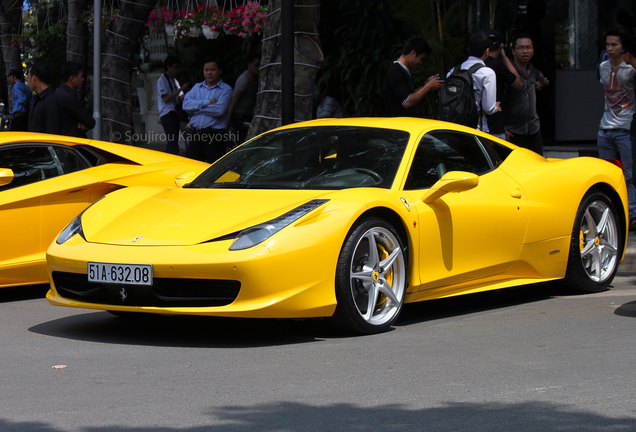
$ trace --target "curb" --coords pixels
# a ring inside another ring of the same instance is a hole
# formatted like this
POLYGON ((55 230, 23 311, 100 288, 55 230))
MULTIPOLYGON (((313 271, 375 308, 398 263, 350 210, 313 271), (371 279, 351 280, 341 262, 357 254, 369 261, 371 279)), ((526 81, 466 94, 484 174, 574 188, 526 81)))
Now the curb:
POLYGON ((618 272, 636 272, 636 235, 628 234, 627 242, 624 259, 618 268, 618 272))

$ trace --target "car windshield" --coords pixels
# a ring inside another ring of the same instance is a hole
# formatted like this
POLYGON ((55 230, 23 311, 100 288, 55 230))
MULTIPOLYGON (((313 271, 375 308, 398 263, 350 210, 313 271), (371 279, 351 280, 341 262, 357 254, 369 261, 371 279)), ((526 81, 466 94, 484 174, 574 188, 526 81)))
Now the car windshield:
POLYGON ((339 126, 325 126, 290 129, 268 133, 246 143, 209 168, 186 187, 199 188, 311 189, 340 189, 362 187, 390 188, 392 184, 409 139, 409 132, 378 128, 339 126))

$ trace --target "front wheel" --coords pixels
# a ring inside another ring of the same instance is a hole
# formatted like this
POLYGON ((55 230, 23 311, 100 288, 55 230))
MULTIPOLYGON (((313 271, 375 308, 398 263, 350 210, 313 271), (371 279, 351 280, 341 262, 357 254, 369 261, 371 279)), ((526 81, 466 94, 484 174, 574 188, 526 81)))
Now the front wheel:
POLYGON ((622 244, 623 230, 619 225, 620 220, 615 207, 607 195, 599 191, 590 191, 584 197, 578 210, 573 228, 566 275, 564 281, 567 287, 574 291, 582 293, 593 293, 605 290, 611 283, 617 271, 620 258, 620 249, 622 244))
POLYGON ((371 334, 386 331, 396 320, 402 308, 406 292, 407 278, 407 267, 404 249, 399 236, 394 227, 382 219, 374 217, 364 220, 353 227, 348 235, 341 250, 337 266, 335 286, 337 301, 337 307, 334 317, 340 325, 356 333, 371 334))

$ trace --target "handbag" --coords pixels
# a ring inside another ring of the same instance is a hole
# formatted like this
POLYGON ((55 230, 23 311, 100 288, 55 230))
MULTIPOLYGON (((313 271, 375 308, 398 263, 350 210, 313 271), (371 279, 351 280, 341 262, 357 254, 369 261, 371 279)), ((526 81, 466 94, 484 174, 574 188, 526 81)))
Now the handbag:
MULTIPOLYGON (((183 110, 182 106, 182 102, 179 96, 177 94, 176 101, 176 111, 179 116, 181 122, 188 123, 189 119, 189 114, 183 110)), ((164 75, 168 82, 171 92, 175 92, 176 88, 173 81, 165 72, 164 75)))

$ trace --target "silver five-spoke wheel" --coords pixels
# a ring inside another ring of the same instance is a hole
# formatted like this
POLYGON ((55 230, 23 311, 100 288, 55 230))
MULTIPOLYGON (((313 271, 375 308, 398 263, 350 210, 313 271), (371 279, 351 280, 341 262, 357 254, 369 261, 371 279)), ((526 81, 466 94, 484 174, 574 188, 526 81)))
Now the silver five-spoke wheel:
POLYGON ((359 333, 375 333, 386 330, 397 318, 403 305, 406 289, 406 258, 399 236, 394 228, 382 219, 372 217, 355 227, 349 235, 341 252, 337 270, 336 289, 338 304, 336 315, 345 326, 359 333))
POLYGON ((618 263, 618 235, 617 224, 614 215, 606 203, 602 201, 594 201, 586 209, 580 229, 580 254, 584 269, 591 280, 598 283, 602 283, 612 275, 618 263))
POLYGON ((591 189, 584 197, 577 212, 572 232, 566 275, 564 279, 565 285, 575 292, 591 293, 605 290, 611 283, 616 273, 624 245, 625 233, 625 220, 621 220, 614 204, 608 195, 597 189, 591 189))

